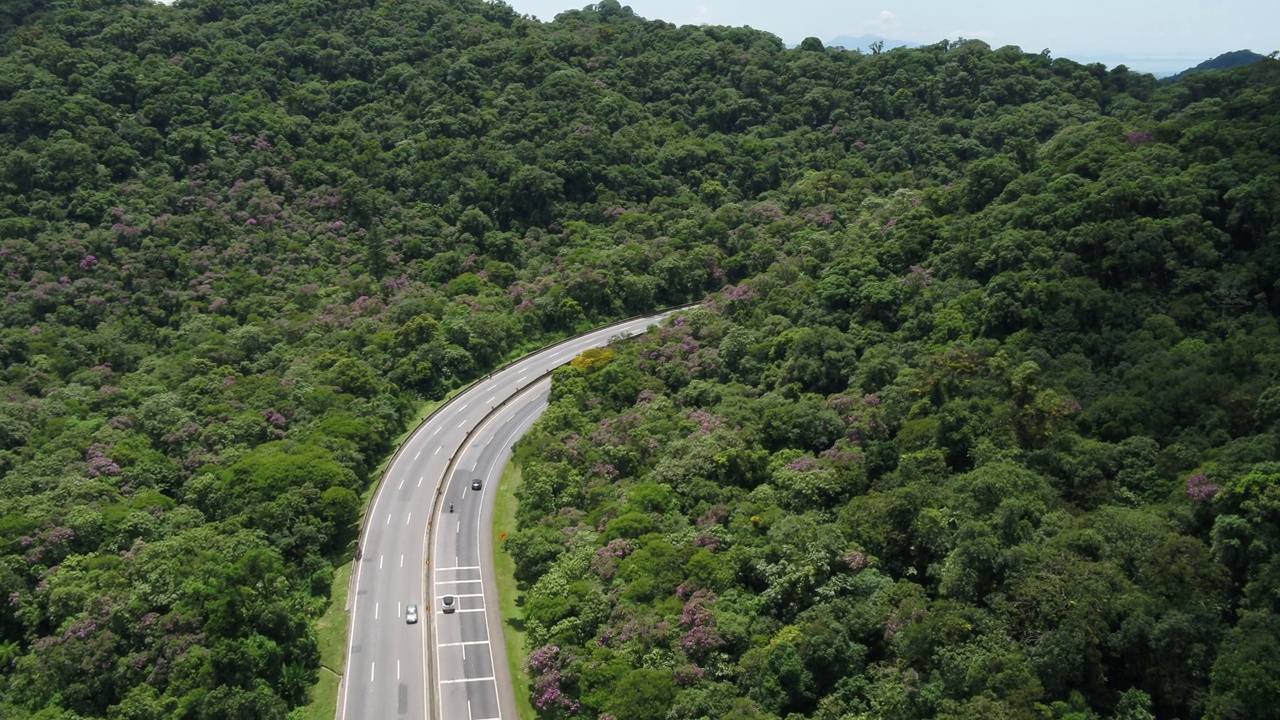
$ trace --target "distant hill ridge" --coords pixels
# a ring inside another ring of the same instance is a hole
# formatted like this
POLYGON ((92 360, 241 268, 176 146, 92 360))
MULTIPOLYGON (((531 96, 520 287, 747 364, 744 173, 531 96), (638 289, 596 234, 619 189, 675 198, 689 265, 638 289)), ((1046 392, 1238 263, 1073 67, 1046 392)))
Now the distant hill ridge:
POLYGON ((882 43, 881 49, 886 50, 901 47, 918 47, 917 44, 899 40, 889 39, 872 34, 864 34, 859 36, 840 35, 827 42, 826 46, 838 46, 850 50, 857 50, 865 53, 870 52, 874 43, 882 43))
POLYGON ((1249 50, 1239 50, 1225 53, 1178 73, 1161 80, 1162 83, 1172 83, 1194 73, 1210 70, 1218 70, 1247 65, 1266 58, 1267 57, 1249 50))
MULTIPOLYGON (((890 39, 872 34, 865 34, 858 36, 841 35, 822 42, 824 47, 838 47, 850 51, 855 51, 867 54, 874 52, 872 46, 878 43, 882 43, 880 50, 888 50, 898 48, 909 48, 922 47, 917 43, 910 43, 906 41, 890 39)), ((787 43, 786 47, 794 49, 800 47, 800 43, 787 43)))

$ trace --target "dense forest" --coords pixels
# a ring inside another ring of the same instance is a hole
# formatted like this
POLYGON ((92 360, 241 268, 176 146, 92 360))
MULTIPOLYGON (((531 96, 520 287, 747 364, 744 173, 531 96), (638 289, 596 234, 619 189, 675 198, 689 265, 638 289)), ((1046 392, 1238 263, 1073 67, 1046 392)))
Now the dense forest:
POLYGON ((1165 88, 1146 75, 964 40, 863 55, 744 29, 647 22, 611 0, 542 24, 486 0, 180 0, 174 5, 17 0, 0 7, 0 590, 0 718, 283 718, 305 701, 319 664, 313 621, 326 608, 334 569, 350 554, 363 494, 388 446, 420 407, 522 350, 617 317, 707 297, 707 304, 655 333, 559 371, 548 416, 522 447, 521 530, 507 541, 525 584, 535 702, 548 718, 1264 718, 1280 716, 1280 344, 1276 218, 1280 204, 1280 61, 1194 75, 1165 88))

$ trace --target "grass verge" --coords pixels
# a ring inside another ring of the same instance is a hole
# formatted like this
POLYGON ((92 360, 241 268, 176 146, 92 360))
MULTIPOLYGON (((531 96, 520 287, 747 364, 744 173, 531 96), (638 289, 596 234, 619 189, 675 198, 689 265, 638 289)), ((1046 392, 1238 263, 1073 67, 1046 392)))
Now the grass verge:
POLYGON ((340 679, 345 667, 348 618, 346 607, 352 563, 349 562, 335 569, 331 593, 331 603, 324 615, 316 623, 316 632, 321 658, 318 680, 309 691, 309 703, 291 714, 292 720, 332 720, 336 715, 340 679))
MULTIPOLYGON (((346 606, 353 565, 349 562, 335 570, 330 607, 315 625, 321 653, 321 666, 317 682, 310 688, 308 704, 293 711, 290 720, 332 720, 336 714, 341 675, 345 666, 347 634, 349 616, 346 606)), ((530 699, 531 682, 523 670, 524 632, 514 627, 510 618, 515 618, 515 626, 520 627, 517 590, 514 578, 514 563, 502 548, 500 537, 505 532, 514 531, 516 501, 514 493, 520 481, 519 468, 509 463, 500 486, 494 531, 498 570, 498 583, 504 620, 504 632, 516 690, 519 720, 534 720, 535 716, 530 699)), ((451 390, 442 400, 423 403, 407 424, 406 430, 391 443, 392 449, 373 472, 374 482, 370 483, 361 496, 362 505, 367 511, 384 472, 401 446, 430 414, 468 386, 451 390)), ((537 348, 522 348, 510 358, 517 359, 537 348)))
POLYGON ((522 614, 522 594, 514 577, 515 565, 510 555, 505 551, 503 542, 508 534, 516 531, 516 516, 517 500, 515 494, 522 480, 520 467, 509 462, 504 470, 496 499, 494 519, 495 577, 498 590, 505 648, 515 691, 516 707, 519 720, 535 720, 537 716, 532 705, 532 681, 524 669, 525 651, 525 635, 522 614))

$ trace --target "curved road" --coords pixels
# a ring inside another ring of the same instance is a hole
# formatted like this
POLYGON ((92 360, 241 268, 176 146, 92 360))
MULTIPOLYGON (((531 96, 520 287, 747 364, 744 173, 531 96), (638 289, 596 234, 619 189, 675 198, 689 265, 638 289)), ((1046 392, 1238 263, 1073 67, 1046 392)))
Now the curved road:
POLYGON ((340 691, 338 720, 422 720, 430 716, 448 720, 484 720, 515 717, 514 698, 501 637, 502 627, 492 575, 491 537, 493 490, 513 444, 545 409, 550 385, 547 374, 587 349, 606 345, 613 338, 640 334, 669 312, 609 326, 553 346, 521 360, 477 384, 442 407, 403 444, 384 475, 367 513, 351 598, 347 660, 340 691), (457 613, 442 614, 439 597, 456 595, 457 613), (406 606, 418 605, 420 623, 406 624, 406 606), (471 482, 479 478, 482 490, 473 492, 471 482), (428 557, 428 529, 434 542, 428 557))
POLYGON ((492 519, 496 487, 515 441, 527 431, 549 404, 550 378, 539 380, 480 425, 461 449, 455 470, 441 504, 454 503, 457 513, 442 513, 434 531, 428 587, 437 607, 445 594, 455 596, 458 607, 454 614, 436 614, 435 634, 434 683, 437 695, 433 709, 440 718, 515 718, 514 688, 510 679, 502 636, 503 629, 492 567, 492 519), (480 492, 472 490, 472 481, 478 479, 482 483, 480 492))

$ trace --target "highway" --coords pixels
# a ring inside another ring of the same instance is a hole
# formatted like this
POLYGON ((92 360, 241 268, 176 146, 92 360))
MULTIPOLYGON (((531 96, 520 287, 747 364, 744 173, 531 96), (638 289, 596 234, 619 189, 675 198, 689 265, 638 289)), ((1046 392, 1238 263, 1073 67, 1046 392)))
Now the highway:
POLYGON ((437 615, 435 666, 438 707, 442 718, 514 718, 514 696, 502 643, 502 626, 492 569, 492 515, 496 486, 515 441, 526 431, 548 405, 550 379, 541 380, 481 426, 464 448, 443 502, 455 504, 456 513, 444 513, 434 536, 433 571, 429 578, 434 587, 430 594, 438 607, 445 594, 457 597, 457 612, 437 615), (471 481, 479 479, 483 489, 473 492, 471 481))
POLYGON ((479 382, 440 408, 404 442, 381 479, 366 515, 351 593, 347 662, 340 689, 338 720, 486 720, 515 717, 514 696, 501 637, 502 625, 492 573, 492 514, 495 488, 513 444, 546 408, 550 385, 547 373, 590 348, 604 346, 613 338, 639 334, 665 316, 656 315, 602 328, 531 355, 479 382), (442 613, 441 597, 455 595, 457 612, 442 613), (417 605, 420 622, 406 623, 406 606, 417 605), (472 490, 472 481, 481 480, 481 490, 472 490))

